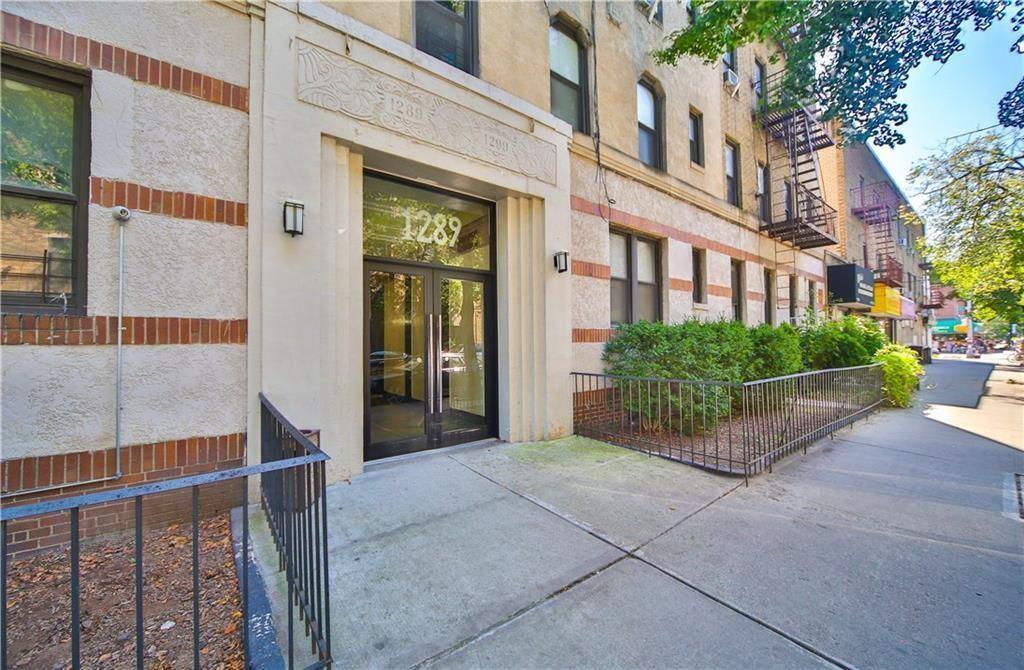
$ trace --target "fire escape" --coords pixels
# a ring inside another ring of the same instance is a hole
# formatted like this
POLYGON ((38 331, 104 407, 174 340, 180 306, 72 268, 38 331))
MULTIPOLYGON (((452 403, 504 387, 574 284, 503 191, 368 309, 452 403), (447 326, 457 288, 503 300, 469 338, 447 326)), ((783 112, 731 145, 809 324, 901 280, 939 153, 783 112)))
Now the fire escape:
POLYGON ((788 305, 791 317, 796 315, 795 305, 790 303, 796 292, 790 292, 790 276, 796 274, 798 251, 836 244, 837 212, 823 198, 817 152, 834 144, 834 139, 821 118, 820 109, 816 102, 797 100, 782 88, 784 71, 765 78, 757 111, 758 119, 766 131, 767 173, 759 193, 760 230, 781 243, 775 245, 777 307, 788 305))
POLYGON ((903 267, 896 255, 896 235, 900 225, 900 207, 902 199, 891 183, 883 181, 850 189, 851 212, 859 217, 867 228, 873 249, 873 257, 864 259, 870 264, 875 276, 875 281, 893 287, 902 288, 904 280, 903 267))

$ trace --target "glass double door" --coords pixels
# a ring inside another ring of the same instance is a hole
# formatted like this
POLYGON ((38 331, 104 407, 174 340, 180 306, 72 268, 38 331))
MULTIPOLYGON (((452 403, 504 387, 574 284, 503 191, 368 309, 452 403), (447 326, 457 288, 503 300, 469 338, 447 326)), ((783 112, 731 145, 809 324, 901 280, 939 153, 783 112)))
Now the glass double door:
POLYGON ((492 338, 489 325, 491 317, 491 276, 472 272, 386 263, 366 262, 365 267, 367 318, 366 329, 366 395, 367 399, 365 455, 368 460, 471 441, 493 435, 492 386, 492 338))

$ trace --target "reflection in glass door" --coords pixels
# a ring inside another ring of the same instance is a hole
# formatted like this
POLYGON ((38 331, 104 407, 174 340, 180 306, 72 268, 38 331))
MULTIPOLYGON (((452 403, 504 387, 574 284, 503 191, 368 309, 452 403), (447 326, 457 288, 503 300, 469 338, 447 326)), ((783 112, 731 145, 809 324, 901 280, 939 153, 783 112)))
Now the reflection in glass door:
POLYGON ((363 244, 365 279, 365 457, 372 459, 485 438, 496 434, 496 368, 494 285, 494 204, 384 175, 366 173, 363 180, 363 244))
POLYGON ((489 349, 486 324, 490 314, 488 279, 463 272, 375 263, 368 265, 366 274, 368 317, 366 338, 367 364, 367 458, 378 458, 481 439, 493 435, 493 422, 489 407, 490 392, 489 349))
POLYGON ((369 318, 367 325, 368 352, 367 377, 369 388, 369 445, 384 445, 397 453, 427 448, 425 407, 428 373, 425 359, 427 279, 427 273, 398 272, 371 270, 367 272, 369 318))
POLYGON ((438 299, 438 316, 440 336, 438 383, 440 391, 438 438, 441 444, 455 444, 487 436, 487 405, 486 401, 487 377, 487 352, 485 342, 485 286, 483 281, 442 275, 437 285, 438 299))

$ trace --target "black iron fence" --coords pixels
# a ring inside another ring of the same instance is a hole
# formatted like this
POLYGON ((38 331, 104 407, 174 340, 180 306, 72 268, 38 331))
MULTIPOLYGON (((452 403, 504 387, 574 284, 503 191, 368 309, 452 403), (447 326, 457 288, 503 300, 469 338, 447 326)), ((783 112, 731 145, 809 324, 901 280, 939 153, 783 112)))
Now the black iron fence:
POLYGON ((573 416, 575 433, 705 468, 747 477, 766 469, 770 471, 775 461, 856 420, 881 405, 881 367, 874 365, 818 371, 741 383, 614 376, 597 373, 573 373, 573 416))
POLYGON ((233 500, 241 505, 241 560, 237 563, 242 625, 240 629, 245 666, 250 668, 250 637, 252 625, 249 608, 249 563, 250 539, 248 493, 250 477, 259 476, 261 500, 278 552, 280 569, 286 573, 289 602, 287 618, 287 660, 289 669, 295 664, 295 613, 303 624, 314 661, 308 668, 330 667, 331 661, 329 598, 326 580, 328 571, 325 463, 330 458, 295 427, 261 394, 262 427, 260 464, 80 495, 61 499, 0 509, 0 599, 5 614, 0 621, 0 668, 14 667, 16 661, 8 655, 8 583, 9 571, 8 548, 9 524, 26 519, 65 514, 70 524, 68 560, 70 564, 70 666, 76 670, 82 667, 81 519, 91 511, 120 502, 134 506, 134 637, 135 667, 142 669, 146 658, 146 640, 143 567, 145 563, 143 531, 147 526, 143 503, 176 492, 190 501, 190 514, 180 511, 186 523, 191 525, 191 664, 198 669, 204 663, 203 614, 201 607, 200 540, 200 492, 216 488, 218 496, 234 487, 233 500))

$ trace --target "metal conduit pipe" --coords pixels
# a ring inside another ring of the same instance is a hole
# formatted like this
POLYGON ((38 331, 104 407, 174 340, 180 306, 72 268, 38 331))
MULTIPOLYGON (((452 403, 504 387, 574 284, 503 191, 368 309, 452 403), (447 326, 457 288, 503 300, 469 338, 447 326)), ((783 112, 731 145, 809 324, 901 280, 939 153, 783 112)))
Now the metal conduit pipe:
POLYGON ((113 216, 119 227, 118 290, 117 319, 117 333, 115 375, 115 471, 113 475, 70 483, 53 485, 4 493, 0 498, 6 498, 43 492, 57 489, 70 488, 119 479, 123 476, 121 461, 122 436, 121 432, 122 398, 123 342, 124 267, 125 257, 125 226, 133 214, 127 207, 114 207, 113 216))

